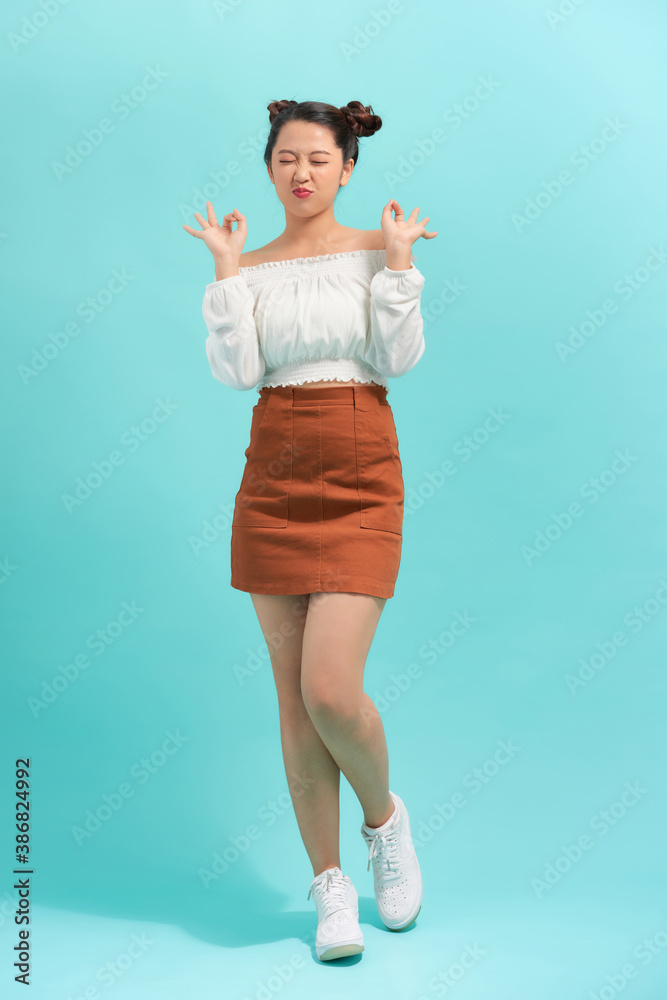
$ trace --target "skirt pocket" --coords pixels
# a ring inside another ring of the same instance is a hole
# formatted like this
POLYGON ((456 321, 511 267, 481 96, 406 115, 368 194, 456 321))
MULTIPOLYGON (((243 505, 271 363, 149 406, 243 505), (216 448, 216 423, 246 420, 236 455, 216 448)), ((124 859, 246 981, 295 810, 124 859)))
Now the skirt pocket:
POLYGON ((356 410, 357 430, 357 468, 360 499, 360 527, 387 531, 402 535, 404 504, 404 485, 396 432, 390 405, 385 401, 374 397, 369 409, 356 410))
POLYGON ((233 526, 286 528, 288 521, 288 501, 292 472, 291 432, 292 418, 291 408, 287 407, 279 413, 274 409, 280 404, 280 398, 271 394, 260 399, 253 409, 250 442, 245 452, 246 461, 240 487, 235 499, 233 526))
POLYGON ((380 416, 384 425, 384 434, 386 443, 402 477, 402 463, 400 457, 399 447, 396 429, 391 406, 386 400, 379 400, 379 406, 380 416))

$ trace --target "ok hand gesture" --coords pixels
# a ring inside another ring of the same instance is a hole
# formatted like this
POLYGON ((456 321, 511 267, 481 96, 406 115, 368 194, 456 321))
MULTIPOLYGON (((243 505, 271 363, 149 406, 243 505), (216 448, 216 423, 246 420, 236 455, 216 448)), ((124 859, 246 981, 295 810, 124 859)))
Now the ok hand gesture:
POLYGON ((425 217, 422 221, 418 221, 419 208, 414 208, 406 222, 401 206, 395 199, 391 199, 384 207, 381 219, 381 226, 384 236, 386 249, 402 246, 411 246, 421 236, 428 240, 437 236, 437 232, 426 232, 425 227, 430 217, 425 217), (393 210, 395 214, 395 219, 391 217, 393 210))
POLYGON ((218 224, 211 201, 206 201, 207 221, 197 212, 193 213, 202 228, 199 232, 187 225, 183 225, 184 229, 198 239, 203 239, 215 259, 231 258, 237 262, 240 258, 247 235, 246 217, 236 209, 224 216, 222 225, 218 224), (237 229, 232 231, 233 220, 237 221, 237 229))

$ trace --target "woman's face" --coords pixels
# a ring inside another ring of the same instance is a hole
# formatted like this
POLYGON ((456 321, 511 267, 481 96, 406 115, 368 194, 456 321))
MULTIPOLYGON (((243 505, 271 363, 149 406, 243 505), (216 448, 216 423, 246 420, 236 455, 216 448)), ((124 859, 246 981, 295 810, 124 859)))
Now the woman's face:
POLYGON ((342 150, 335 144, 330 130, 310 122, 293 121, 285 124, 280 130, 272 153, 271 168, 267 167, 279 198, 288 211, 306 216, 316 214, 332 204, 340 187, 346 184, 352 172, 354 161, 350 158, 345 166, 342 161, 342 150), (306 197, 300 198, 292 192, 301 187, 313 192, 306 197))

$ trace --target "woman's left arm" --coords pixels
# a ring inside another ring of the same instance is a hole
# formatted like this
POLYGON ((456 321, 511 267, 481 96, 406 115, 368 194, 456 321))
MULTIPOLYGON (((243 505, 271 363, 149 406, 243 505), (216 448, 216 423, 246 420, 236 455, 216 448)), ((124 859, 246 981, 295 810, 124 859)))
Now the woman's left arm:
POLYGON ((392 270, 388 266, 374 275, 371 282, 370 321, 367 345, 363 358, 380 374, 389 377, 401 377, 417 364, 424 352, 423 320, 420 307, 421 293, 424 283, 424 277, 415 266, 411 265, 407 270, 392 270))
POLYGON ((419 237, 432 238, 438 234, 426 232, 425 227, 428 217, 418 222, 418 208, 414 209, 406 222, 400 205, 392 198, 382 210, 382 229, 385 240, 387 265, 373 276, 370 287, 370 322, 364 359, 381 374, 388 377, 399 377, 415 366, 424 353, 423 318, 421 314, 421 294, 425 281, 424 277, 411 261, 417 260, 411 252, 411 246, 419 237))

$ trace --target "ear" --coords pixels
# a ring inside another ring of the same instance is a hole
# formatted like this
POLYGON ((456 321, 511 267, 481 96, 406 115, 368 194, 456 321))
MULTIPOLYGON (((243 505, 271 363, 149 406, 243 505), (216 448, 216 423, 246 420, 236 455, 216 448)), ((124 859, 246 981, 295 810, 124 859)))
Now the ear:
POLYGON ((344 166, 339 184, 339 186, 346 186, 349 180, 353 170, 354 166, 354 161, 351 157, 344 166))

